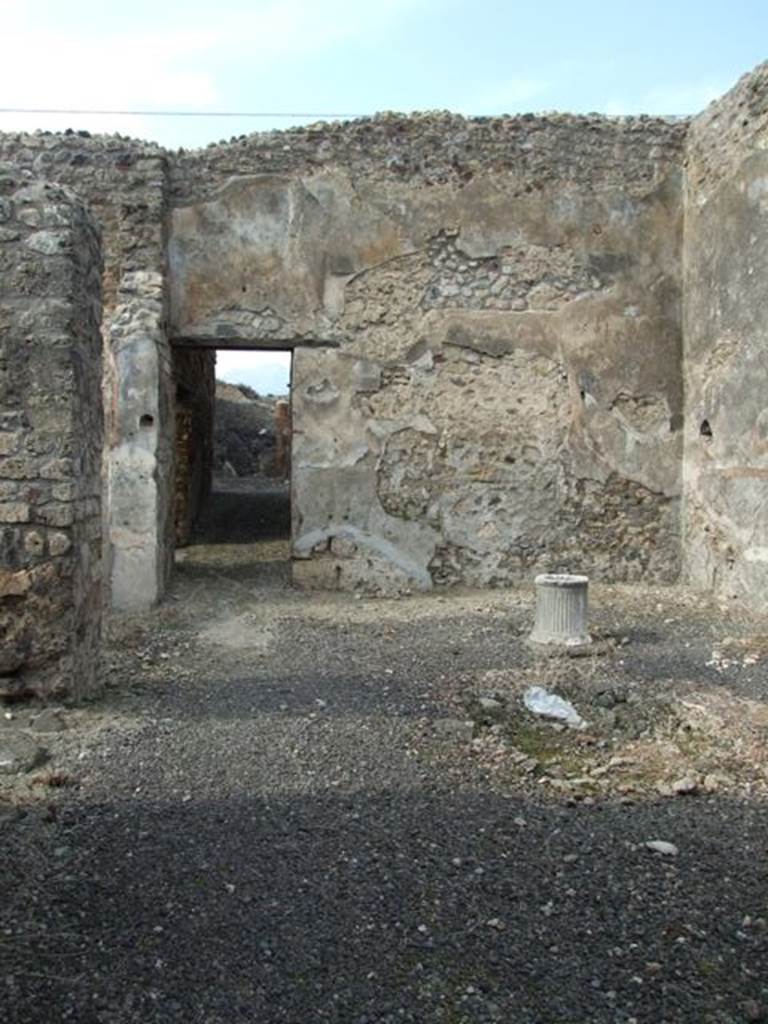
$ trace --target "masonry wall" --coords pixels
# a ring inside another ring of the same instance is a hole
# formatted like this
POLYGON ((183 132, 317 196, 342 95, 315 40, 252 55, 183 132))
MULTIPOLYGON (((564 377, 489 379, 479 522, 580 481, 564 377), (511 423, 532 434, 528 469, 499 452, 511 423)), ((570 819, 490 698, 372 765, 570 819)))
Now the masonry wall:
POLYGON ((682 410, 681 247, 684 124, 652 119, 529 117, 467 120, 450 115, 387 116, 373 120, 261 135, 174 158, 170 168, 170 332, 176 344, 294 348, 293 547, 297 578, 304 583, 385 591, 458 583, 501 586, 545 569, 585 570, 600 579, 672 581, 679 572, 682 410))
POLYGON ((98 689, 98 652, 102 602, 101 530, 102 372, 100 332, 101 258, 99 234, 92 220, 71 192, 59 186, 38 183, 16 188, 12 177, 0 182, 0 694, 20 693, 90 695, 98 689))
POLYGON ((468 120, 450 115, 397 116, 256 135, 192 153, 167 154, 157 147, 115 137, 0 135, 0 188, 7 191, 39 178, 67 182, 104 227, 107 579, 116 608, 147 607, 161 596, 170 570, 174 527, 174 347, 288 347, 294 350, 293 543, 297 579, 306 583, 383 591, 459 583, 503 586, 542 569, 584 570, 599 579, 673 581, 684 556, 690 582, 742 597, 765 590, 768 541, 763 527, 767 432, 761 391, 765 354, 766 69, 761 67, 694 122, 559 116, 468 120), (685 539, 681 542, 681 476, 685 465, 685 539))
POLYGON ((768 64, 742 79, 733 90, 692 122, 688 144, 685 243, 685 381, 686 403, 685 462, 685 565, 688 581, 765 610, 768 589, 768 269, 768 64))
POLYGON ((165 243, 167 159, 161 147, 115 136, 97 137, 70 131, 64 134, 0 134, 0 180, 20 184, 38 179, 58 182, 72 187, 102 228, 105 265, 103 284, 104 392, 105 418, 105 557, 107 581, 113 607, 125 609, 147 608, 162 595, 172 566, 173 534, 173 470, 174 402, 170 351, 166 333, 165 243))

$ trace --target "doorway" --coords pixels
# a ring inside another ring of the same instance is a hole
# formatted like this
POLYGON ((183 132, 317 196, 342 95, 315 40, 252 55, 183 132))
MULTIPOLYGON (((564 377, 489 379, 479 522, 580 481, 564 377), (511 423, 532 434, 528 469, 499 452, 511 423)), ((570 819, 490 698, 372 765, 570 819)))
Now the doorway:
POLYGON ((176 402, 176 479, 175 520, 177 565, 264 571, 279 576, 290 577, 291 405, 291 352, 287 350, 219 349, 184 349, 175 350, 176 402))

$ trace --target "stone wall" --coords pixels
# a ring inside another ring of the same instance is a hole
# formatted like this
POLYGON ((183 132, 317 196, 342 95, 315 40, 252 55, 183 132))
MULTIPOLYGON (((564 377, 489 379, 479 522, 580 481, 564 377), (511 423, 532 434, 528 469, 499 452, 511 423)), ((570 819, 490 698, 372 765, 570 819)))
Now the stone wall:
POLYGON ((688 144, 685 243, 685 382, 686 404, 685 459, 685 564, 688 581, 727 596, 740 598, 755 608, 765 610, 768 591, 768 301, 768 64, 742 79, 733 90, 692 122, 688 144))
POLYGON ((38 183, 17 188, 8 176, 0 187, 0 693, 69 694, 79 698, 93 694, 98 688, 98 652, 102 603, 101 576, 101 540, 102 370, 100 333, 101 256, 99 235, 92 220, 70 191, 58 186, 38 183))
POLYGON ((297 578, 320 585, 390 590, 454 583, 499 586, 541 569, 583 570, 610 580, 674 580, 678 572, 682 408, 681 329, 682 151, 687 125, 654 119, 542 118, 467 119, 450 115, 390 117, 262 135, 174 158, 170 168, 170 316, 174 343, 294 348, 293 544, 297 578))
POLYGON ((68 185, 80 196, 102 228, 105 264, 103 284, 104 316, 102 331, 104 339, 105 473, 108 483, 105 493, 105 560, 112 605, 124 609, 146 608, 162 596, 172 565, 173 537, 173 450, 174 420, 171 357, 166 334, 165 246, 167 159, 160 147, 115 136, 99 137, 69 131, 64 134, 0 134, 0 181, 48 180, 68 185))
POLYGON ((762 315, 765 288, 766 68, 761 68, 695 121, 560 116, 464 119, 450 114, 398 115, 249 136, 192 153, 167 154, 153 145, 74 133, 0 136, 0 187, 6 190, 40 178, 72 185, 104 228, 107 572, 115 608, 146 608, 163 594, 173 551, 175 376, 171 351, 231 346, 293 349, 293 546, 297 578, 307 583, 382 591, 453 584, 506 585, 542 569, 584 571, 606 580, 676 580, 684 548, 688 580, 727 593, 765 592, 768 541, 762 524, 768 436, 760 391, 766 340, 762 315), (681 544, 681 475, 685 464, 685 543, 681 544))

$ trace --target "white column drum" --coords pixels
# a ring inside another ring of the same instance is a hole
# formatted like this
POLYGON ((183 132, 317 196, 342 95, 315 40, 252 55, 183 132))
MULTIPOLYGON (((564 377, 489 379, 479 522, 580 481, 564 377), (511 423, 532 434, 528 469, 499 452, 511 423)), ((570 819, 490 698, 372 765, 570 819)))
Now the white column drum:
POLYGON ((529 638, 532 643, 568 646, 579 646, 592 643, 587 628, 588 602, 588 577, 580 575, 560 574, 540 574, 535 578, 536 592, 536 609, 534 626, 529 638))

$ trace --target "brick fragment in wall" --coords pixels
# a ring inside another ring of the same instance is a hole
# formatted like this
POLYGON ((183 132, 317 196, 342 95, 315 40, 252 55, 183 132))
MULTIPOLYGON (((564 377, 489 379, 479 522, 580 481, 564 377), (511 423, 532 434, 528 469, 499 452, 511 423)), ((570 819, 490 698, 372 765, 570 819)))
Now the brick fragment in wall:
POLYGON ((0 456, 6 456, 14 453, 18 448, 20 436, 18 432, 0 432, 0 456))

